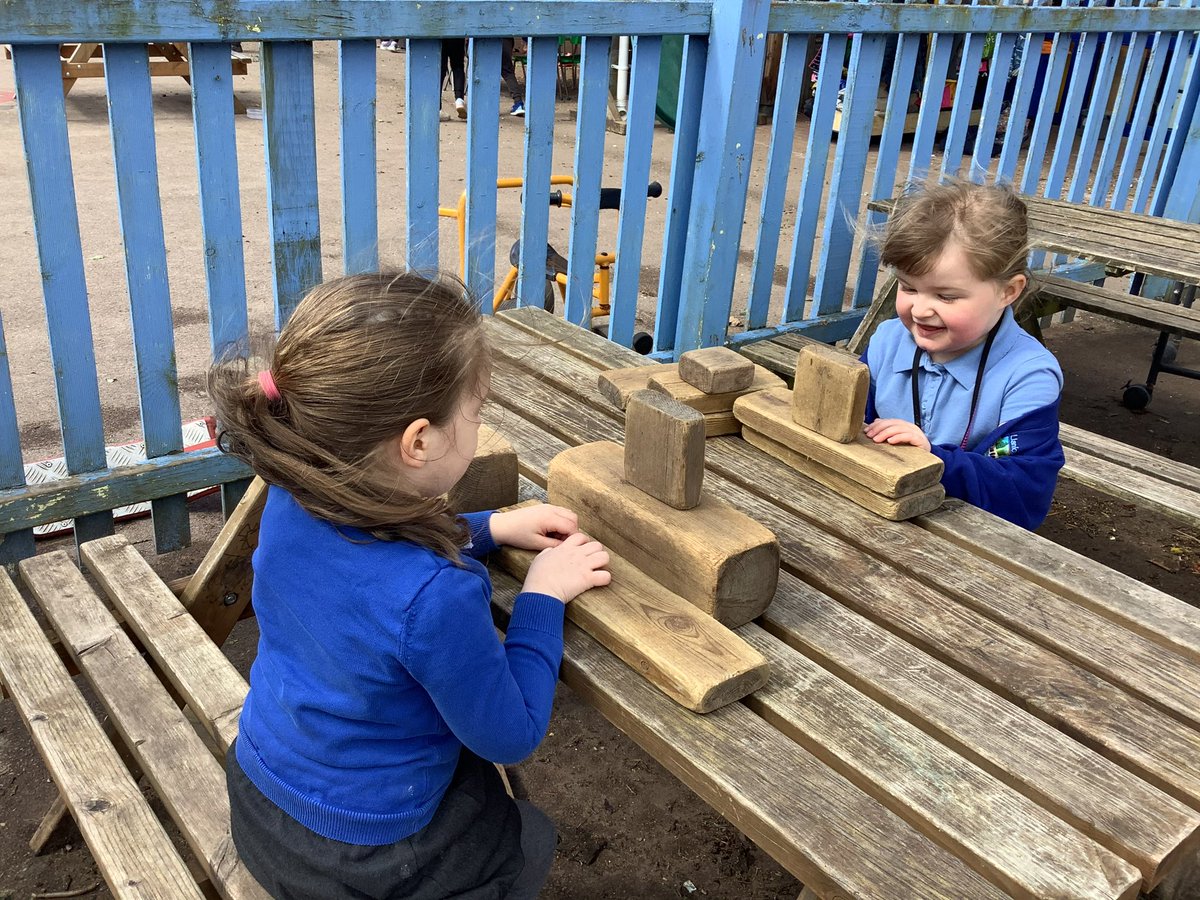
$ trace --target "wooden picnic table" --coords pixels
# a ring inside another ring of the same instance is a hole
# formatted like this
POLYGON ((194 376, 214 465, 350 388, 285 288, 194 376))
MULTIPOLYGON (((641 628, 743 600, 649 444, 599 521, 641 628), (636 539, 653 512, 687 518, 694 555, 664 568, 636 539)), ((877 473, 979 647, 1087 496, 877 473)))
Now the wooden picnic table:
MULTIPOLYGON (((743 701, 702 716, 674 704, 578 628, 568 624, 562 676, 568 684, 806 884, 806 896, 903 898, 1132 897, 1156 887, 1156 898, 1193 896, 1200 862, 1200 610, 958 501, 911 522, 887 522, 814 483, 733 435, 708 440, 705 489, 769 526, 780 539, 783 559, 777 596, 762 618, 737 630, 773 666, 769 684, 743 701)), ((548 463, 561 449, 584 442, 623 439, 623 413, 598 394, 597 377, 603 369, 654 363, 535 308, 503 313, 490 325, 496 363, 485 419, 515 444, 523 476, 544 487, 548 463)), ((494 566, 497 605, 509 605, 520 585, 494 566)))

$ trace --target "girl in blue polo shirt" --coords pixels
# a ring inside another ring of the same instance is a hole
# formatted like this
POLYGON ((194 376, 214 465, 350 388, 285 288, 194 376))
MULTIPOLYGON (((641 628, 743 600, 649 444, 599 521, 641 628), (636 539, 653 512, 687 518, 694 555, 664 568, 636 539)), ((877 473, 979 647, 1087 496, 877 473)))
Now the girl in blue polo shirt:
POLYGON ((1029 289, 1027 218, 1025 204, 1011 188, 967 183, 940 184, 905 196, 896 206, 881 239, 880 261, 894 270, 897 279, 896 318, 880 324, 863 357, 872 375, 864 433, 874 441, 917 446, 931 451, 945 463, 942 483, 948 496, 960 498, 1024 527, 1037 528, 1046 518, 1064 457, 1059 438, 1058 410, 1063 374, 1052 354, 1015 322, 1013 310, 1029 289))
POLYGON ((269 366, 255 375, 236 360, 212 369, 208 386, 217 406, 222 448, 242 458, 270 485, 253 558, 253 601, 261 636, 235 743, 226 760, 233 841, 247 870, 276 898, 533 898, 554 857, 555 828, 535 806, 509 798, 493 763, 516 763, 535 749, 547 730, 563 647, 564 605, 588 588, 609 583, 606 552, 578 531, 575 514, 554 505, 456 516, 445 495, 463 476, 477 448, 481 406, 490 384, 489 354, 476 302, 453 280, 377 273, 351 276, 320 285, 302 301, 281 333, 269 366), (517 596, 503 642, 496 637, 490 607, 492 583, 480 559, 499 543, 539 551, 517 596))

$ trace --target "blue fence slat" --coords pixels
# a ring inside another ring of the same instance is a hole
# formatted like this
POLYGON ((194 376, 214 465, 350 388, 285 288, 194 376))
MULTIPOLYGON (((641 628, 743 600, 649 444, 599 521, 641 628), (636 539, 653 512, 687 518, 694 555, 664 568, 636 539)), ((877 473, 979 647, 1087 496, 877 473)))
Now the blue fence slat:
POLYGON ((584 37, 580 65, 580 83, 575 145, 573 203, 571 207, 567 294, 564 315, 567 320, 583 327, 590 327, 593 302, 593 283, 594 261, 598 238, 599 200, 603 169, 608 91, 608 71, 611 37, 584 37))
MULTIPOLYGON (((917 53, 924 36, 919 34, 902 34, 898 38, 883 126, 879 142, 871 193, 872 199, 886 199, 892 197, 894 191, 900 151, 908 116, 909 97, 912 91, 917 53)), ((879 263, 877 246, 873 240, 866 240, 863 246, 853 302, 856 307, 869 306, 873 298, 879 263)), ((886 218, 885 214, 868 209, 867 218, 868 233, 881 225, 886 218)))
POLYGON ((526 72, 526 112, 524 134, 524 160, 522 201, 521 244, 517 290, 518 305, 542 305, 547 281, 546 251, 549 222, 549 195, 558 68, 557 39, 548 37, 529 38, 526 72))
POLYGON ((941 170, 943 178, 957 176, 962 163, 967 135, 973 114, 974 99, 982 58, 985 35, 978 32, 965 36, 951 115, 946 137, 941 170))
MULTIPOLYGON (((405 58, 405 130, 406 164, 405 169, 406 223, 406 263, 410 270, 433 272, 439 268, 438 208, 439 204, 439 112, 441 77, 440 40, 408 39, 405 58)), ((458 274, 465 277, 465 269, 458 274)))
POLYGON ((1007 124, 997 168, 997 180, 1007 183, 1015 182, 1017 165, 1020 160, 1029 111, 1034 89, 1037 83, 1042 51, 1043 38, 1041 33, 1031 32, 1025 34, 1020 66, 1010 106, 1007 124))
POLYGON ((1151 189, 1156 179, 1172 116, 1162 109, 1162 98, 1175 97, 1180 85, 1183 74, 1189 63, 1189 48, 1192 42, 1192 34, 1181 35, 1176 38, 1175 49, 1159 99, 1153 124, 1150 130, 1147 147, 1141 163, 1132 202, 1131 212, 1142 213, 1146 211, 1151 189))
POLYGON ((934 34, 930 47, 917 124, 913 139, 909 164, 908 181, 913 182, 922 180, 930 174, 933 150, 936 135, 940 127, 941 107, 955 36, 948 34, 934 34))
POLYGON ((1108 125, 1099 160, 1096 166, 1089 201, 1092 206, 1103 205, 1113 181, 1117 160, 1125 129, 1129 121, 1130 112, 1144 61, 1144 48, 1149 43, 1151 35, 1133 34, 1130 38, 1125 61, 1119 81, 1118 93, 1108 125))
POLYGON ((807 72, 805 60, 809 34, 791 34, 785 35, 779 66, 767 166, 762 192, 757 241, 752 267, 751 288, 747 312, 747 328, 752 330, 765 326, 768 315, 778 249, 800 98, 807 72))
MULTIPOLYGON (((139 44, 111 44, 105 46, 105 74, 115 168, 118 204, 132 321, 135 364, 146 456, 151 457, 182 452, 182 432, 173 326, 167 277, 161 201, 158 185, 155 135, 147 47, 139 44)), ((185 495, 177 495, 152 502, 156 552, 166 552, 186 546, 191 540, 185 495)))
POLYGON ((342 41, 339 48, 339 68, 341 147, 342 219, 344 270, 347 274, 377 271, 379 267, 376 168, 376 50, 374 41, 342 41))
POLYGON ((854 224, 858 219, 866 164, 876 106, 885 38, 880 35, 856 35, 853 42, 850 63, 823 231, 821 255, 814 290, 814 302, 809 318, 842 310, 854 238, 854 224))
POLYGON ((691 206, 708 45, 708 37, 692 35, 685 39, 679 82, 675 135, 672 151, 671 174, 667 200, 669 204, 664 233, 654 337, 655 351, 674 350, 682 290, 682 275, 691 206))
POLYGON ((988 71, 988 79, 976 134, 970 169, 968 176, 970 180, 981 183, 986 180, 986 175, 990 168, 1013 53, 1018 36, 1014 34, 1002 34, 997 36, 988 71))
MULTIPOLYGON (((1050 54, 1042 84, 1039 104, 1025 158, 1020 187, 1021 193, 1032 194, 1036 193, 1042 170, 1043 161, 1058 103, 1058 98, 1071 45, 1071 35, 1067 33, 1055 33, 1050 54)), ((1037 45, 1026 49, 1036 52, 1041 52, 1037 45)))
MULTIPOLYGON (((468 79, 466 250, 466 282, 487 313, 491 313, 495 274, 495 243, 499 123, 498 118, 501 40, 473 38, 470 42, 468 79)), ((511 33, 527 33, 517 30, 511 33)))
POLYGON ((267 165, 267 194, 272 246, 276 329, 281 328, 306 292, 322 280, 322 269, 316 161, 312 45, 308 42, 263 43, 260 57, 264 122, 264 147, 267 165))
POLYGON ((632 346, 639 293, 639 286, 653 136, 654 119, 662 41, 661 36, 634 36, 630 78, 625 155, 622 176, 622 199, 618 222, 617 246, 608 335, 609 339, 624 346, 632 346))
MULTIPOLYGON (((67 468, 72 474, 104 469, 106 464, 102 419, 66 122, 58 44, 12 47, 18 110, 29 183, 34 228, 67 468)), ((112 534, 112 516, 108 512, 82 517, 76 523, 76 543, 112 534)))
POLYGON ((765 0, 714 0, 690 215, 683 270, 683 290, 675 346, 677 353, 726 341, 750 170, 758 104, 745 98, 758 96, 765 54, 766 23, 771 4, 765 0))
MULTIPOLYGON (((1073 68, 1060 114, 1057 138, 1043 195, 1057 200, 1061 196, 1067 172, 1078 132, 1078 124, 1085 96, 1092 93, 1091 71, 1098 48, 1104 36, 1096 34, 1086 34, 1081 36, 1072 58, 1073 68)), ((1091 152, 1085 145, 1079 148, 1079 159, 1082 163, 1086 156, 1086 164, 1089 169, 1094 150, 1095 136, 1093 132, 1091 152)), ((1106 97, 1093 96, 1092 103, 1104 106, 1106 97)))
POLYGON ((803 318, 822 198, 837 96, 841 73, 840 62, 844 56, 847 39, 843 34, 826 34, 823 39, 821 53, 822 62, 815 91, 797 209, 790 265, 785 293, 784 323, 803 318), (831 65, 823 64, 829 60, 837 61, 831 65))
POLYGON ((1159 85, 1175 38, 1174 34, 1161 32, 1154 35, 1149 60, 1142 78, 1133 116, 1129 125, 1125 149, 1110 201, 1110 207, 1119 210, 1126 210, 1131 200, 1131 191, 1151 114, 1159 99, 1159 85))
MULTIPOLYGON (((1083 202, 1089 177, 1095 170, 1094 165, 1096 152, 1105 120, 1108 118, 1107 101, 1115 73, 1123 35, 1115 34, 1105 37, 1098 67, 1091 85, 1090 99, 1070 184, 1067 190, 1067 200, 1077 203, 1083 202)), ((1135 43, 1136 35, 1129 35, 1131 48, 1135 43)))
MULTIPOLYGON (((22 450, 2 320, 0 322, 0 490, 24 488, 25 484, 22 450)), ((0 535, 0 565, 8 565, 33 555, 35 551, 33 530, 27 528, 0 535)))
POLYGON ((1163 215, 1166 207, 1167 191, 1171 189, 1177 177, 1181 178, 1179 186, 1182 190, 1195 194, 1198 180, 1197 169, 1179 165, 1186 147, 1200 142, 1200 135, 1192 118, 1200 93, 1200 35, 1191 35, 1188 70, 1183 78, 1183 89, 1175 111, 1175 118, 1166 147, 1166 153, 1150 207, 1151 215, 1163 215))

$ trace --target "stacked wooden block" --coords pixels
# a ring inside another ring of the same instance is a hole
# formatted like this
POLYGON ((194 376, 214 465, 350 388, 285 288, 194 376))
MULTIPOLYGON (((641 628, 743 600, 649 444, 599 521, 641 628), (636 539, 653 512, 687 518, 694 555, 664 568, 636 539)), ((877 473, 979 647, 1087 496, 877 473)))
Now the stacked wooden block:
MULTIPOLYGON (((705 429, 703 414, 660 393, 646 390, 633 393, 627 404, 626 443, 597 442, 564 450, 548 466, 549 501, 574 510, 581 530, 604 543, 611 556, 612 585, 586 592, 568 607, 568 616, 669 696, 690 709, 705 713, 745 696, 767 683, 768 662, 730 629, 756 619, 773 599, 779 572, 779 546, 773 533, 735 508, 703 493, 705 429)), ((521 575, 534 555, 505 549, 501 562, 521 575)))
POLYGON ((639 390, 648 389, 670 397, 702 414, 706 437, 738 433, 739 425, 732 412, 734 401, 754 391, 785 387, 783 380, 768 370, 751 362, 728 348, 714 347, 683 353, 678 364, 610 370, 600 374, 598 384, 600 390, 609 401, 624 410, 631 394, 639 390))
POLYGON ((819 344, 799 351, 793 392, 778 388, 742 397, 733 405, 744 439, 820 483, 885 518, 900 521, 940 507, 945 495, 940 482, 944 464, 932 453, 915 447, 874 443, 862 433, 869 383, 868 367, 845 352, 819 344))

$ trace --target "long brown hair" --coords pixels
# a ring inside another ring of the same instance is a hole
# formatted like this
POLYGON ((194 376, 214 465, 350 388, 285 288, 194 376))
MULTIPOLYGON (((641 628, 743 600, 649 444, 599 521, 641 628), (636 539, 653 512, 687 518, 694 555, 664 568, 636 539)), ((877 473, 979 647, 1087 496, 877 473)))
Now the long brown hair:
POLYGON ((880 259, 884 265, 913 276, 926 275, 952 239, 960 246, 974 275, 981 280, 1006 283, 1015 275, 1026 275, 1026 289, 1014 304, 1014 311, 1032 292, 1032 280, 1028 265, 1029 247, 1027 209, 1019 195, 1009 186, 1001 184, 985 185, 962 180, 909 189, 899 200, 883 231, 880 243, 880 259))
POLYGON ((317 285, 301 302, 281 332, 267 367, 279 397, 269 397, 245 355, 220 361, 210 369, 207 388, 217 407, 220 448, 244 460, 263 480, 286 489, 310 514, 336 524, 360 528, 383 540, 410 540, 457 561, 467 536, 464 526, 453 516, 444 498, 427 498, 403 490, 394 467, 380 459, 377 449, 422 417, 439 426, 452 419, 467 392, 477 388, 489 366, 489 352, 478 308, 464 285, 452 277, 386 272, 348 276, 317 285))

